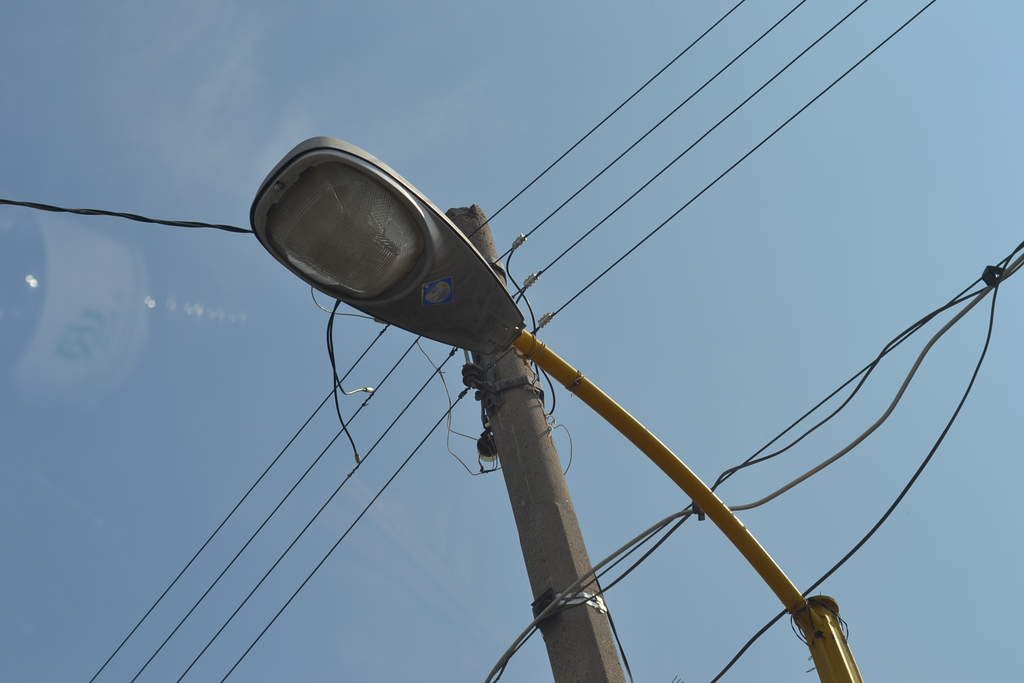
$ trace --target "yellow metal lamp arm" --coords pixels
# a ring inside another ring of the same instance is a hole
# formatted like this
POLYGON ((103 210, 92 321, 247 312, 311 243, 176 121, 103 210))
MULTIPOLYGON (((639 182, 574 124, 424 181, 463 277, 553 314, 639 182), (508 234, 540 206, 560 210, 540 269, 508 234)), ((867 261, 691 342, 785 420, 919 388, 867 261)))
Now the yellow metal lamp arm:
POLYGON ((800 627, 810 648, 820 679, 826 683, 862 683, 862 679, 842 631, 838 618, 838 606, 833 599, 822 596, 806 599, 773 559, 738 518, 697 475, 649 430, 598 387, 529 332, 523 331, 513 345, 524 357, 531 359, 601 416, 642 451, 690 497, 693 502, 720 529, 777 596, 800 627))

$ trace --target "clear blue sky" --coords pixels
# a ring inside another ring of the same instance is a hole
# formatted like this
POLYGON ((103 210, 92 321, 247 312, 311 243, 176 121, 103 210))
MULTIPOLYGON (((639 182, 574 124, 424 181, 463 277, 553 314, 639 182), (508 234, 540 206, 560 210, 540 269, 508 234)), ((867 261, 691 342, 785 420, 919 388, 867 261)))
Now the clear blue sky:
MULTIPOLYGON (((341 136, 385 159, 442 207, 479 204, 490 212, 728 8, 728 2, 280 3, 183 1, 11 3, 0 26, 0 197, 244 225, 259 180, 290 147, 311 135, 341 136)), ((890 337, 955 293, 1020 242, 1021 3, 941 1, 546 327, 542 336, 637 415, 706 479, 745 457, 871 358, 890 337)), ((0 500, 2 681, 85 681, 330 388, 322 313, 306 288, 249 237, 0 207, 0 500)), ((531 617, 528 585, 501 476, 467 477, 437 433, 233 675, 236 681, 479 681, 531 617)), ((971 399, 931 467, 881 532, 821 590, 839 598, 866 679, 915 681, 1010 680, 1024 663, 1018 643, 1022 566, 1018 446, 1022 282, 1010 281, 1001 293, 992 348, 971 399)), ((744 520, 799 586, 810 584, 860 537, 896 495, 948 418, 972 370, 986 330, 984 304, 940 341, 889 423, 838 465, 744 520)), ((638 681, 707 681, 778 608, 774 598, 709 523, 690 523, 607 597, 638 681)), ((874 0, 530 289, 537 313, 553 309, 918 9, 924 0, 874 0)), ((525 244, 512 263, 519 278, 544 264, 856 3, 810 0, 780 28, 525 244)), ((796 2, 751 0, 494 223, 501 251, 796 2)), ((555 416, 571 430, 575 451, 569 481, 591 556, 597 559, 686 501, 661 474, 573 397, 561 391, 555 416)), ((440 383, 426 391, 186 680, 217 681, 447 405, 440 383)), ((354 462, 340 440, 139 680, 173 681, 354 462)), ((99 680, 127 681, 333 433, 336 422, 324 411, 99 680)), ((881 413, 926 335, 893 354, 845 414, 785 457, 737 477, 720 491, 727 502, 742 503, 775 488, 845 444, 881 413)), ((729 681, 812 681, 804 647, 781 622, 739 662, 729 681)), ((432 369, 414 352, 353 424, 354 439, 366 449, 432 369)), ((392 330, 350 378, 353 385, 375 384, 412 338, 392 330)), ((514 657, 505 681, 539 681, 551 676, 539 637, 514 657)), ((375 323, 342 317, 335 332, 344 367, 378 331, 375 323)), ((454 413, 460 431, 479 431, 478 406, 467 400, 454 413)), ((454 436, 453 449, 472 460, 474 444, 454 436)))

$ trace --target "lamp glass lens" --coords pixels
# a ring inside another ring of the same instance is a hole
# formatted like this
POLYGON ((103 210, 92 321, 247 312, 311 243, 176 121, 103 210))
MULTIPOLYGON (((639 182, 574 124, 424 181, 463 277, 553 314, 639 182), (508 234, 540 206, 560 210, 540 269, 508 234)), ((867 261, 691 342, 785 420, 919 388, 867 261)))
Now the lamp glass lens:
POLYGON ((360 170, 339 162, 331 162, 315 166, 303 172, 299 179, 287 188, 267 216, 267 238, 282 255, 310 281, 330 289, 340 286, 358 298, 371 298, 382 294, 402 280, 415 267, 423 249, 423 236, 419 220, 405 201, 386 185, 360 170))

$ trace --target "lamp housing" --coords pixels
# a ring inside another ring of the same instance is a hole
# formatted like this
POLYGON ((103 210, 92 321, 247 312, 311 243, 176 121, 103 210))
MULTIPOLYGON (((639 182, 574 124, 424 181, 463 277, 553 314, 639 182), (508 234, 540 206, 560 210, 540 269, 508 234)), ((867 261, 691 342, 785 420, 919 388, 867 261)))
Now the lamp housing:
POLYGON ((296 146, 278 163, 261 184, 251 207, 250 222, 259 241, 277 260, 312 287, 379 319, 426 337, 474 351, 492 353, 509 347, 524 326, 523 316, 491 266, 449 218, 399 174, 368 152, 336 138, 314 137, 296 146))

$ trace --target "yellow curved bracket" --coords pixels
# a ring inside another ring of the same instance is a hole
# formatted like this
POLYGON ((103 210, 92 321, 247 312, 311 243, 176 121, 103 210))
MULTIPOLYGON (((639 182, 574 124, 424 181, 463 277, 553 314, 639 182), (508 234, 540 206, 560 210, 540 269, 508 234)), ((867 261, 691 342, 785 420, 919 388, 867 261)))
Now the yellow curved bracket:
POLYGON ((822 682, 863 683, 838 624, 838 606, 832 623, 832 613, 812 598, 809 602, 740 520, 699 477, 647 428, 582 374, 529 332, 523 331, 513 345, 522 355, 533 361, 600 415, 635 445, 682 489, 725 535, 767 584, 798 622, 807 614, 814 618, 812 635, 806 636, 822 682), (819 631, 832 635, 818 638, 819 631), (838 666, 837 662, 845 662, 845 669, 838 666), (822 619, 827 627, 819 627, 822 619), (823 658, 819 663, 819 652, 823 658))

